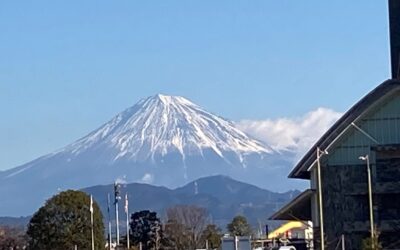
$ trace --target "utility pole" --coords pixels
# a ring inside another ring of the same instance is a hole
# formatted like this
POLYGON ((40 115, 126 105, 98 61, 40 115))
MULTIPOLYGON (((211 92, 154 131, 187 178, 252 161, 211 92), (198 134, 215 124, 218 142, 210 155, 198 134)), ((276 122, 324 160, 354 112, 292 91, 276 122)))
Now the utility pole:
POLYGON ((119 240, 119 225, 118 206, 118 202, 120 198, 121 200, 120 193, 120 184, 116 182, 114 184, 114 188, 115 202, 114 200, 115 208, 116 226, 116 243, 118 247, 120 243, 119 240))
POLYGON ((107 203, 108 207, 107 205, 108 221, 108 230, 109 246, 109 250, 111 250, 112 240, 112 233, 111 224, 110 207, 110 195, 108 192, 107 199, 107 203))
POLYGON ((125 205, 126 221, 126 226, 127 242, 127 249, 130 249, 130 236, 129 231, 130 233, 129 228, 129 214, 128 199, 128 195, 126 192, 125 197, 125 205))

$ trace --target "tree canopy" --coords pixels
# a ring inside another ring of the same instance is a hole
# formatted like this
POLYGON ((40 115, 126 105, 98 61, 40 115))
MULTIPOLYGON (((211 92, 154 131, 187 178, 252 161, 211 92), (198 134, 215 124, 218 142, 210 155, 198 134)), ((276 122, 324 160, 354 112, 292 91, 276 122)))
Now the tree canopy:
POLYGON ((167 223, 165 227, 166 236, 170 245, 173 249, 182 250, 187 250, 196 249, 202 247, 205 243, 204 239, 201 239, 202 234, 208 223, 208 214, 206 209, 204 208, 191 205, 180 205, 174 207, 168 208, 166 211, 167 223))
POLYGON ((144 210, 142 211, 133 213, 131 216, 130 229, 131 227, 131 239, 136 246, 141 242, 144 250, 151 249, 158 249, 161 243, 163 237, 161 224, 160 220, 157 216, 157 212, 152 212, 148 210, 144 210))
POLYGON ((25 232, 24 228, 20 227, 19 227, 0 226, 0 249, 24 249, 24 248, 27 244, 25 232))
MULTIPOLYGON (((85 192, 69 190, 60 193, 54 196, 46 202, 44 206, 39 209, 33 216, 29 223, 27 233, 29 240, 29 249, 51 250, 56 249, 74 249, 75 244, 80 249, 91 249, 91 226, 90 197, 85 192)), ((105 245, 103 218, 102 214, 96 202, 93 200, 93 215, 94 235, 95 249, 104 249, 105 245)))
POLYGON ((219 249, 219 248, 221 244, 221 238, 223 235, 220 228, 213 224, 208 224, 202 233, 201 240, 203 242, 207 242, 208 244, 208 248, 215 249, 219 249))
POLYGON ((227 225, 227 228, 229 232, 232 236, 249 236, 252 234, 252 230, 250 225, 247 221, 246 217, 239 215, 233 218, 232 222, 227 225))

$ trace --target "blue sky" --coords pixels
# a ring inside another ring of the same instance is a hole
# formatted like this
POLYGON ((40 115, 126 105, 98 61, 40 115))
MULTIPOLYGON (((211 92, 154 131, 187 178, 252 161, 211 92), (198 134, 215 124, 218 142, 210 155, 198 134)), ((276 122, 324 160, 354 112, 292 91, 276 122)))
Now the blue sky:
POLYGON ((140 99, 158 93, 185 96, 210 111, 236 121, 247 119, 275 119, 283 117, 297 117, 322 106, 340 112, 345 111, 364 94, 389 77, 389 60, 387 2, 374 0, 334 1, 309 0, 305 1, 279 0, 173 1, 112 1, 88 0, 79 1, 0 1, 0 8, 0 142, 0 170, 13 167, 59 148, 86 134, 140 99))

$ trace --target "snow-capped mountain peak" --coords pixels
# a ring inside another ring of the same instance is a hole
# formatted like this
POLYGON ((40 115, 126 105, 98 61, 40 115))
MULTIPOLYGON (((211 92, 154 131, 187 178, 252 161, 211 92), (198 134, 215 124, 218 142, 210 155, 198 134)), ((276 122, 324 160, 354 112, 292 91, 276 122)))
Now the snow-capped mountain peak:
POLYGON ((234 127, 233 123, 210 113, 183 97, 158 94, 141 100, 137 104, 121 113, 92 133, 64 149, 73 153, 77 154, 100 147, 108 148, 113 156, 112 160, 124 159, 128 158, 139 162, 154 158, 158 154, 165 155, 171 152, 179 152, 183 159, 188 155, 203 155, 203 150, 211 150, 223 159, 225 152, 234 152, 240 159, 242 154, 251 153, 273 153, 272 149, 251 138, 241 131, 234 127))

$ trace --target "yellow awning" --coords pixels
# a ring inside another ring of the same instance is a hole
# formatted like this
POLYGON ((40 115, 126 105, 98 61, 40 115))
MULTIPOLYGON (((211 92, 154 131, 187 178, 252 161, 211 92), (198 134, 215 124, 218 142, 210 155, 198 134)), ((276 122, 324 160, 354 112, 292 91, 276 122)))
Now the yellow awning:
POLYGON ((288 222, 279 227, 270 233, 268 235, 268 239, 277 238, 282 235, 286 233, 288 231, 297 228, 305 228, 305 226, 303 222, 297 221, 291 221, 289 222, 288 222))

